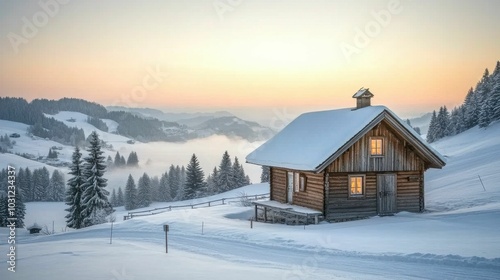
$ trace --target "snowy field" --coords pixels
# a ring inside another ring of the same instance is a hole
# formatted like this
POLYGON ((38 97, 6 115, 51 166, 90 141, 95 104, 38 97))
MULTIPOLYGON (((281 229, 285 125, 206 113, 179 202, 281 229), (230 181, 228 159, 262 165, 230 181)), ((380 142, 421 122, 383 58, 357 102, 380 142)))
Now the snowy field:
MULTIPOLYGON (((117 220, 113 225, 113 241, 110 245, 110 223, 75 231, 71 230, 64 232, 64 205, 60 203, 28 203, 26 223, 46 224, 51 230, 53 220, 56 234, 31 236, 24 230, 17 230, 17 254, 16 273, 7 272, 8 264, 4 262, 0 270, 0 279, 271 279, 500 279, 500 169, 500 123, 495 123, 485 130, 475 128, 458 136, 443 139, 433 145, 449 160, 444 170, 431 170, 426 173, 426 212, 421 214, 401 213, 391 217, 378 217, 350 222, 301 226, 254 223, 251 229, 249 219, 253 214, 253 207, 244 207, 236 203, 208 208, 177 210, 146 217, 138 217, 125 221, 121 218, 126 212, 121 208, 117 208, 117 220), (169 252, 165 255, 165 237, 162 224, 169 224, 169 252), (478 174, 482 178, 484 190, 479 180, 478 174)), ((256 184, 208 199, 244 193, 251 194, 266 192, 267 184, 256 184)), ((6 260, 8 230, 0 229, 0 247, 6 260)), ((152 208, 169 205, 165 203, 155 203, 152 208)))

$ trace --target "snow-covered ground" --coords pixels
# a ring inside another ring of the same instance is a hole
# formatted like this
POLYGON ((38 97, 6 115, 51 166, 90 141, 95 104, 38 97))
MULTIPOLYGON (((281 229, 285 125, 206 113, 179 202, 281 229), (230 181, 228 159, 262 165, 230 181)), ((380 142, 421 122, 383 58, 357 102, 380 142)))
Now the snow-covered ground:
MULTIPOLYGON (((7 272, 7 264, 0 268, 0 279, 310 279, 500 279, 500 140, 500 122, 485 129, 474 129, 460 135, 441 140, 434 145, 449 160, 444 170, 431 170, 426 173, 426 206, 429 211, 421 214, 401 213, 391 217, 378 217, 350 222, 302 226, 255 223, 251 229, 249 218, 253 216, 253 208, 240 206, 236 203, 208 208, 176 210, 146 217, 138 217, 125 221, 121 219, 126 212, 120 207, 116 213, 117 220, 113 225, 113 241, 110 245, 110 223, 75 231, 61 232, 64 222, 64 205, 60 203, 28 203, 27 224, 35 222, 51 227, 54 220, 56 235, 29 236, 25 230, 17 230, 17 273, 7 272), (165 237, 162 224, 169 224, 169 253, 165 254, 165 237), (486 191, 482 187, 477 175, 481 175, 486 191)), ((264 192, 269 187, 264 184, 253 185, 208 199, 244 193, 252 194, 264 192)), ((7 229, 1 229, 0 247, 6 249, 7 229)), ((152 207, 169 205, 165 203, 155 203, 152 207)))

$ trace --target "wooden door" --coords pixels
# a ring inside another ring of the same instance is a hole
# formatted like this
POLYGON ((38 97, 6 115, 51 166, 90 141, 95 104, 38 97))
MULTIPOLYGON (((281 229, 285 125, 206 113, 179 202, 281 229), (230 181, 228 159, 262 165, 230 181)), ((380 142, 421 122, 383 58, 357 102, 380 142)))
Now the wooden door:
POLYGON ((390 215, 396 212, 396 174, 381 174, 377 176, 377 209, 379 215, 390 215))
POLYGON ((294 182, 294 173, 292 172, 288 172, 287 175, 287 203, 291 204, 293 202, 294 182))

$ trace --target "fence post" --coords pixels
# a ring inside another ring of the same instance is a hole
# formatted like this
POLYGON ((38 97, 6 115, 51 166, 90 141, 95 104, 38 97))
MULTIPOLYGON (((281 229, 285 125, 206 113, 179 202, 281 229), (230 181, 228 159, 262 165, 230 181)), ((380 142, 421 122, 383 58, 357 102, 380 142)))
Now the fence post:
POLYGON ((225 203, 225 199, 223 197, 222 202, 223 206, 225 203))

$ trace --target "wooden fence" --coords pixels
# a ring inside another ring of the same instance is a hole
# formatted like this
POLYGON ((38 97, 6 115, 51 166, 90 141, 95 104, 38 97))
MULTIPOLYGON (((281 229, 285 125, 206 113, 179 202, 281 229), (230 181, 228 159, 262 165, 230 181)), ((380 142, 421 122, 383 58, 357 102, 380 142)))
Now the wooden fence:
POLYGON ((176 205, 172 206, 160 207, 157 208, 138 211, 132 211, 127 213, 129 214, 124 216, 124 220, 130 219, 134 217, 147 216, 154 215, 165 212, 170 211, 177 209, 190 209, 210 207, 214 206, 223 205, 235 202, 249 201, 253 201, 266 199, 270 199, 270 193, 263 193, 265 194, 247 195, 241 196, 229 197, 203 202, 192 204, 176 205))

